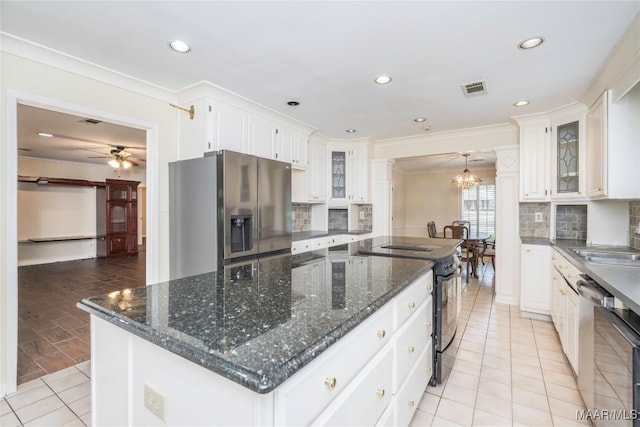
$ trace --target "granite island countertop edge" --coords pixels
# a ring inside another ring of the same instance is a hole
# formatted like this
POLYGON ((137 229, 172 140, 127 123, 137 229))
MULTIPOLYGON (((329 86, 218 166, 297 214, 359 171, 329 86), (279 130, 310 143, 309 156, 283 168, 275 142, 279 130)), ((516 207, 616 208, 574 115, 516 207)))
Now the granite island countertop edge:
POLYGON ((412 276, 408 277, 403 285, 391 290, 356 313, 339 326, 330 331, 323 337, 311 344, 304 350, 279 367, 278 371, 259 374, 212 354, 193 347, 169 335, 161 333, 151 328, 140 327, 138 323, 126 317, 106 309, 88 299, 84 299, 77 303, 77 307, 164 349, 184 358, 204 368, 220 375, 257 393, 264 394, 271 392, 305 366, 311 362, 370 316, 388 303, 417 279, 432 270, 434 263, 426 261, 422 268, 418 269, 412 276))

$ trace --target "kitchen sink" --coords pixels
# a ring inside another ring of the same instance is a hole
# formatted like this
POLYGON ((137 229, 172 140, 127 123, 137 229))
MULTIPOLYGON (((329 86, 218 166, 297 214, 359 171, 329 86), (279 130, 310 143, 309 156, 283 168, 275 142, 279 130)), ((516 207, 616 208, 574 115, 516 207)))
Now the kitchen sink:
POLYGON ((618 251, 591 249, 572 249, 577 255, 590 264, 594 264, 618 266, 625 266, 640 267, 640 252, 618 251))

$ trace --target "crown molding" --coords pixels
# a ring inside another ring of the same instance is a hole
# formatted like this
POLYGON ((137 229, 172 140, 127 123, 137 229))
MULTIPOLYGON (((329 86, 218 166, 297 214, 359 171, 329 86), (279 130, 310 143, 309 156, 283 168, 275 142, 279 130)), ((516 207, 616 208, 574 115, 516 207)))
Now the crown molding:
POLYGON ((5 53, 53 67, 127 90, 155 99, 167 102, 175 102, 176 97, 174 92, 168 89, 99 65, 65 53, 30 41, 5 32, 0 32, 0 52, 5 53))
POLYGON ((427 135, 421 135, 380 140, 376 142, 376 147, 396 147, 400 145, 407 145, 428 143, 444 141, 468 137, 490 135, 496 134, 511 133, 517 131, 517 127, 509 123, 500 124, 456 130, 434 133, 427 135))

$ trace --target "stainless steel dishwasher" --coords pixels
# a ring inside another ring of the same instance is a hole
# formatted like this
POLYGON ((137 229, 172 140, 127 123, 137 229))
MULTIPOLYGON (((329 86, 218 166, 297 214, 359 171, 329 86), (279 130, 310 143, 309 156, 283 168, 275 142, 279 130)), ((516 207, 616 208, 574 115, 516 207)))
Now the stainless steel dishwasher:
POLYGON ((598 306, 594 310, 594 328, 595 336, 594 359, 594 402, 591 408, 591 419, 596 427, 625 426, 640 427, 640 317, 628 309, 606 309, 598 306))
POLYGON ((594 363, 594 311, 595 307, 602 307, 609 308, 613 307, 614 300, 613 296, 589 277, 583 274, 577 283, 578 292, 580 296, 579 305, 579 326, 578 375, 578 386, 584 402, 587 408, 594 408, 594 383, 595 379, 594 372, 595 368, 594 363))

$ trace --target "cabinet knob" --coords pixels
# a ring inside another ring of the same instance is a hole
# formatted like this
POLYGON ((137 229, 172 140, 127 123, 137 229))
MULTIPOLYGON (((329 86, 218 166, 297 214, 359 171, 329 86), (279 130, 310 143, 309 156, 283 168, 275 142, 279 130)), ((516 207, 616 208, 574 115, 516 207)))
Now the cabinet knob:
POLYGON ((408 352, 411 353, 413 353, 415 350, 414 346, 409 346, 408 348, 408 352))
POLYGON ((414 407, 415 403, 413 400, 411 400, 407 402, 407 405, 410 407, 414 407))
POLYGON ((433 324, 429 321, 427 321, 426 323, 425 321, 425 326, 427 327, 431 327, 432 325, 433 324))
POLYGON ((560 294, 565 295, 567 295, 567 293, 562 289, 559 290, 560 294))
POLYGON ((384 330, 378 330, 377 332, 377 336, 381 338, 384 338, 386 334, 386 331, 384 330))
POLYGON ((427 374, 431 374, 432 370, 432 368, 431 367, 427 367, 426 366, 425 371, 427 374))
POLYGON ((379 397, 383 398, 385 394, 385 390, 383 389, 377 389, 376 393, 379 397))
POLYGON ((409 302, 408 304, 408 308, 410 309, 414 309, 416 305, 415 302, 409 302))
POLYGON ((327 377, 324 382, 330 389, 334 389, 336 385, 337 381, 338 380, 334 377, 330 377, 332 378, 327 377))

